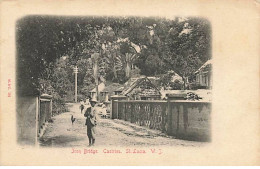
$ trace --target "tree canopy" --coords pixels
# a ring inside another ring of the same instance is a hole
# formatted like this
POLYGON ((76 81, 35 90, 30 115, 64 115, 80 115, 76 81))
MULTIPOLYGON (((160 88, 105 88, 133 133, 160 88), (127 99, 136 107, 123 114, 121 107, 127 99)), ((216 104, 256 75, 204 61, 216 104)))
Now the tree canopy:
POLYGON ((19 20, 16 27, 17 63, 17 84, 18 94, 32 94, 38 91, 56 93, 62 97, 72 90, 74 81, 73 68, 76 64, 79 68, 78 83, 81 94, 86 94, 94 84, 92 69, 91 55, 96 52, 100 54, 98 62, 100 80, 123 83, 130 78, 133 74, 140 73, 141 75, 152 76, 165 74, 169 71, 173 71, 179 74, 184 80, 189 76, 205 62, 211 58, 211 28, 208 20, 201 18, 187 18, 177 17, 173 19, 144 17, 79 17, 47 16, 28 16, 19 20))

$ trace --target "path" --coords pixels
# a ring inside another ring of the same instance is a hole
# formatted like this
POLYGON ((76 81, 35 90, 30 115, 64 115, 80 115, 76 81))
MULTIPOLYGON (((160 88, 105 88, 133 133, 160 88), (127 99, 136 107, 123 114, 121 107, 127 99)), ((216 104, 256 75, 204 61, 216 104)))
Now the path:
MULTIPOLYGON (((205 143, 175 139, 172 137, 168 136, 161 132, 156 130, 151 130, 125 121, 119 120, 106 119, 100 118, 98 123, 97 130, 96 142, 95 146, 160 146, 191 146, 200 147, 208 143, 205 143)), ((85 125, 85 120, 84 116, 80 112, 79 108, 79 104, 69 104, 69 108, 70 112, 67 112, 53 117, 53 123, 49 123, 49 124, 45 133, 39 142, 40 146, 55 147, 83 147, 88 145, 88 139, 86 134, 87 130, 85 125), (71 122, 71 115, 72 115, 77 119, 72 126, 71 122)))

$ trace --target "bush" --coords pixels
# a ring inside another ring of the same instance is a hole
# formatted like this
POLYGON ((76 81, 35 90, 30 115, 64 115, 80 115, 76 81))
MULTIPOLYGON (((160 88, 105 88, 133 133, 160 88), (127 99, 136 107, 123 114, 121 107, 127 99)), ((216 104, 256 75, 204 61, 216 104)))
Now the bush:
POLYGON ((170 86, 172 90, 181 90, 181 89, 183 85, 184 84, 180 81, 178 80, 174 80, 176 81, 170 83, 170 86))

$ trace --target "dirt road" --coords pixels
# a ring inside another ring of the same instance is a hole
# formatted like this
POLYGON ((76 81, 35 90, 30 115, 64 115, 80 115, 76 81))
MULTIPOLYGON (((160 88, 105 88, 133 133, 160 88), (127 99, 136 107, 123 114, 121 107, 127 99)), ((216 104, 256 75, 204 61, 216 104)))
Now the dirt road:
MULTIPOLYGON (((172 137, 170 137, 159 131, 147 129, 146 127, 142 127, 125 121, 99 118, 97 129, 96 143, 95 146, 160 146, 193 146, 197 147, 205 145, 206 143, 176 139, 172 137)), ((79 108, 79 104, 69 104, 69 110, 71 111, 53 117, 53 123, 49 123, 45 133, 39 141, 39 145, 45 147, 83 147, 88 146, 87 129, 85 125, 85 120, 84 116, 80 112, 79 108), (72 126, 71 119, 71 114, 77 119, 72 126)))

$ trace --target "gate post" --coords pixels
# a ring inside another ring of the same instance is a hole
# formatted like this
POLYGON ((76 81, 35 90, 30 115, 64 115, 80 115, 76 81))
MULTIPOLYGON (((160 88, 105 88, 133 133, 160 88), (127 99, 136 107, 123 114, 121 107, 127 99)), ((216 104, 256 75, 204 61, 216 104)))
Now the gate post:
POLYGON ((167 121, 168 125, 167 134, 171 135, 173 131, 172 120, 172 116, 171 105, 169 97, 167 97, 167 113, 168 119, 167 117, 168 120, 167 121))
POLYGON ((117 105, 115 105, 116 100, 112 99, 111 109, 112 111, 111 110, 112 116, 111 115, 112 119, 118 119, 118 113, 117 108, 116 110, 117 105))
POLYGON ((123 100, 127 99, 126 98, 126 96, 120 95, 113 95, 115 96, 111 96, 112 104, 111 103, 112 117, 111 115, 112 119, 118 119, 118 101, 116 106, 116 101, 123 100))
POLYGON ((51 118, 52 116, 52 96, 47 94, 42 94, 39 98, 39 114, 38 121, 39 127, 38 131, 39 133, 38 137, 41 137, 44 133, 47 126, 48 122, 51 118))

